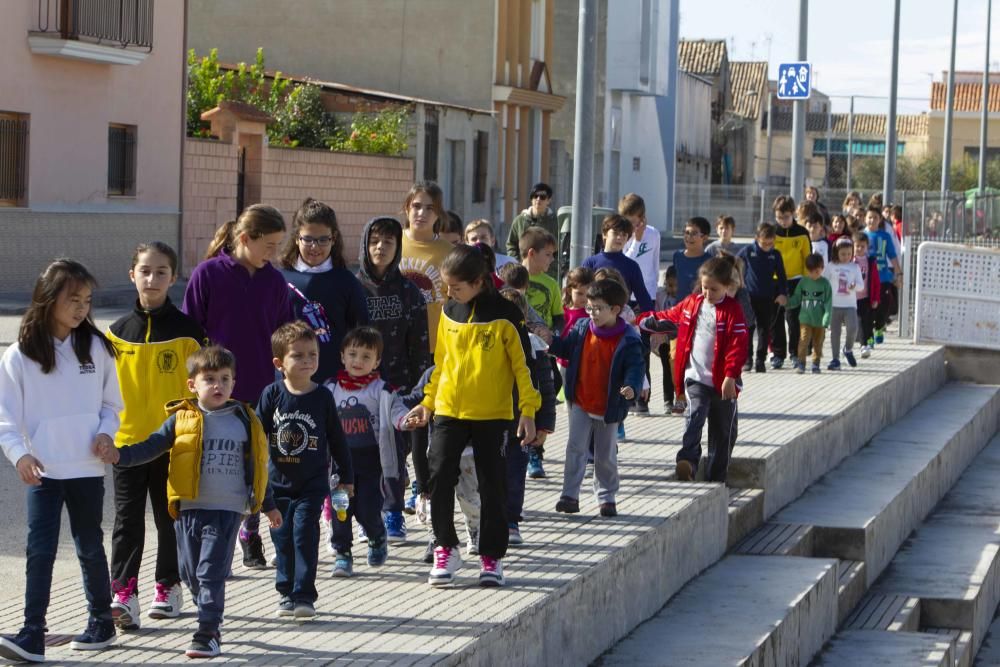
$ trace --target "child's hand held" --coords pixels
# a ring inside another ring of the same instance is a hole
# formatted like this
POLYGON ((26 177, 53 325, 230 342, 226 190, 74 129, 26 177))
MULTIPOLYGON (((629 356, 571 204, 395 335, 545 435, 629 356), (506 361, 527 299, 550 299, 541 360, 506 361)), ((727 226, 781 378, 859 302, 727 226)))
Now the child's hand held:
POLYGON ((44 471, 44 467, 42 463, 30 454, 26 454, 19 459, 16 464, 17 471, 22 482, 29 485, 35 486, 41 484, 41 476, 44 471))
POLYGON ((534 420, 533 418, 522 415, 519 420, 518 427, 516 433, 517 437, 521 440, 522 444, 526 445, 533 444, 536 439, 536 432, 534 420))
POLYGON ((426 426, 433 413, 423 405, 417 405, 408 413, 404 419, 404 424, 411 430, 415 428, 426 426))

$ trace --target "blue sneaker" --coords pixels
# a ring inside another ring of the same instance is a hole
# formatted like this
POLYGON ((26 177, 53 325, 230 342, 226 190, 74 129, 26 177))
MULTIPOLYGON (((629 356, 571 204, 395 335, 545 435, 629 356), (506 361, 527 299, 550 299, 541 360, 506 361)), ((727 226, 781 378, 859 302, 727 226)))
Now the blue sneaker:
POLYGON ((784 364, 784 358, 778 357, 771 357, 771 366, 773 370, 777 370, 782 368, 784 364))
POLYGON ((336 558, 332 574, 336 578, 350 578, 353 574, 353 558, 350 551, 342 552, 336 552, 336 558))
POLYGON ((857 367, 857 361, 852 351, 844 349, 843 353, 846 360, 851 367, 857 367))
POLYGON ((367 560, 368 565, 372 567, 380 567, 385 564, 389 553, 388 540, 384 539, 380 540, 370 539, 369 542, 367 560))
POLYGON ((407 537, 407 531, 404 517, 402 512, 383 512, 383 520, 386 530, 388 541, 400 543, 406 541, 407 537))
POLYGON ((877 344, 884 344, 884 329, 876 329, 874 333, 874 342, 877 344))
POLYGON ((411 493, 404 505, 403 512, 409 515, 416 515, 416 505, 419 494, 417 492, 417 487, 416 482, 412 482, 410 487, 411 489, 411 493))
POLYGON ((22 628, 16 636, 12 637, 8 636, 0 637, 0 658, 14 662, 27 662, 40 663, 45 661, 45 645, 44 641, 45 635, 42 630, 34 630, 27 628, 22 628))
POLYGON ((618 427, 617 437, 619 442, 624 442, 626 439, 626 434, 624 424, 623 422, 619 422, 618 427))
POLYGON ((93 616, 89 618, 87 626, 83 633, 74 637, 70 644, 70 648, 74 650, 88 650, 92 651, 101 650, 113 644, 116 639, 115 625, 112 618, 100 619, 93 616))
POLYGON ((527 476, 532 479, 542 479, 546 478, 546 474, 544 470, 542 460, 536 448, 533 447, 529 448, 528 457, 527 476))
POLYGON ((841 370, 841 364, 838 359, 834 359, 830 361, 826 370, 833 371, 841 370))
MULTIPOLYGON (((819 374, 821 373, 821 369, 819 364, 817 363, 813 363, 811 368, 811 372, 814 374, 819 374)), ((803 366, 804 368, 804 364, 803 362, 803 366)))

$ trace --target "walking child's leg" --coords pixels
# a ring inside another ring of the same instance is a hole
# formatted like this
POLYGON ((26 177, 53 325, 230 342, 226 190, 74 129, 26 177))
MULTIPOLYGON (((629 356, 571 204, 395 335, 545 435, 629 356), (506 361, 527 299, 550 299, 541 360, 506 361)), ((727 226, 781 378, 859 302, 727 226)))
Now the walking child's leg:
POLYGON ((686 391, 688 399, 688 409, 685 415, 686 420, 685 429, 682 439, 682 446, 677 455, 677 462, 685 461, 691 464, 692 470, 696 472, 702 453, 701 441, 704 425, 707 418, 712 394, 714 389, 698 382, 690 381, 686 385, 686 391))
POLYGON ((386 539, 386 529, 382 519, 382 509, 384 505, 384 498, 382 486, 382 472, 378 459, 377 448, 370 448, 377 450, 367 457, 355 459, 356 484, 353 497, 351 501, 354 517, 365 532, 369 540, 369 544, 379 544, 386 539))
POLYGON ((56 558, 64 502, 63 489, 63 480, 55 480, 43 477, 39 485, 29 486, 27 490, 27 533, 25 576, 25 628, 40 631, 46 626, 46 615, 49 604, 54 563, 56 558))
POLYGON ((435 417, 430 445, 428 451, 429 484, 431 497, 431 522, 437 546, 454 547, 458 546, 459 542, 454 523, 455 488, 459 471, 459 464, 462 452, 469 440, 470 432, 466 421, 445 417, 435 417))
POLYGON ((511 426, 508 430, 508 441, 505 454, 506 460, 506 482, 507 492, 506 509, 509 522, 520 522, 523 505, 525 490, 525 481, 528 463, 528 453, 517 439, 515 427, 511 426))
POLYGON ((597 499, 600 504, 616 502, 616 495, 619 488, 619 478, 617 462, 617 436, 618 422, 608 424, 601 420, 591 419, 595 445, 594 460, 594 473, 593 486, 597 499))
POLYGON ((111 591, 108 564, 103 542, 103 532, 101 528, 104 492, 104 477, 85 477, 74 479, 63 480, 65 497, 70 526, 83 576, 83 584, 88 603, 88 610, 93 618, 111 619, 111 591))
POLYGON ((797 356, 801 364, 804 364, 806 360, 812 333, 811 329, 808 325, 800 324, 799 329, 797 352, 797 356))
POLYGON ((320 536, 319 519, 322 508, 323 496, 308 496, 296 500, 288 521, 291 525, 294 563, 294 572, 291 596, 294 601, 314 603, 318 596, 315 584, 318 564, 318 552, 320 536))
POLYGON ((845 319, 847 332, 844 347, 846 351, 851 352, 854 346, 854 342, 857 336, 858 328, 858 321, 857 310, 849 308, 845 310, 845 319))
MULTIPOLYGON (((455 488, 455 496, 459 504, 460 510, 464 516, 469 539, 475 537, 478 541, 481 519, 481 500, 479 495, 478 480, 475 464, 475 454, 467 454, 463 452, 459 464, 459 472, 457 484, 455 488)), ((523 484, 524 477, 522 473, 521 478, 523 484)))
MULTIPOLYGON (((132 578, 138 579, 144 545, 146 500, 149 484, 150 469, 153 463, 128 468, 112 467, 115 508, 115 515, 111 540, 110 579, 126 586, 132 578)), ((164 503, 166 502, 164 489, 164 503)))
POLYGON ((508 523, 505 505, 506 489, 506 464, 503 457, 509 431, 509 422, 504 420, 471 421, 470 437, 473 447, 481 504, 481 516, 479 540, 479 550, 481 555, 501 559, 505 556, 508 545, 508 523))
POLYGON ((270 528, 269 531, 276 559, 275 588, 279 595, 288 596, 292 593, 293 581, 296 571, 296 565, 293 547, 293 517, 295 509, 295 501, 287 497, 274 497, 277 508, 282 516, 282 524, 278 529, 270 528))
POLYGON ((785 328, 786 324, 786 308, 778 305, 773 314, 771 322, 771 346, 774 358, 779 359, 783 359, 787 357, 788 345, 785 328))
POLYGON ((738 425, 737 403, 736 399, 726 400, 715 394, 711 401, 708 418, 708 450, 706 480, 714 482, 727 482, 727 472, 732 450, 737 436, 738 425))
POLYGON ((840 337, 842 324, 846 323, 846 313, 853 309, 843 308, 834 308, 832 314, 830 328, 831 356, 832 360, 839 360, 840 352, 840 337))
POLYGON ((592 419, 581 407, 571 403, 568 422, 568 431, 562 491, 562 497, 578 500, 580 495, 581 486, 585 475, 587 462, 590 454, 589 450, 592 439, 592 419))
POLYGON ((817 365, 820 363, 822 350, 825 337, 825 329, 822 327, 812 327, 812 343, 813 355, 812 359, 814 364, 817 365))
POLYGON ((199 629, 196 636, 208 639, 218 631, 224 615, 226 578, 231 568, 233 556, 240 525, 241 515, 234 512, 214 510, 198 510, 199 520, 196 528, 201 537, 200 550, 196 573, 198 584, 197 600, 199 629))
POLYGON ((174 521, 169 512, 166 488, 169 466, 169 456, 162 456, 149 464, 149 497, 157 532, 157 551, 155 571, 154 575, 157 582, 168 587, 175 585, 180 582, 176 536, 173 526, 174 521))

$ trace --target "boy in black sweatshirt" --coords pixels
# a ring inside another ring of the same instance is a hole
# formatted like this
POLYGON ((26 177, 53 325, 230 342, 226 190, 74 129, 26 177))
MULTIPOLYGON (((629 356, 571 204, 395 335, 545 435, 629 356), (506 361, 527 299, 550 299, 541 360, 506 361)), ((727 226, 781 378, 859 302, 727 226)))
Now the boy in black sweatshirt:
MULTIPOLYGON (((277 616, 306 620, 314 618, 317 593, 315 585, 320 537, 319 521, 324 500, 331 492, 329 473, 332 458, 340 480, 353 480, 352 464, 332 395, 310 379, 318 367, 319 351, 316 333, 305 322, 298 321, 284 324, 272 336, 273 364, 285 377, 264 389, 256 410, 268 437, 270 460, 268 472, 275 502, 283 520, 281 527, 270 531, 276 554, 276 589, 281 597, 277 609, 277 616)), ((353 490, 349 484, 342 484, 349 493, 353 490)))
POLYGON ((766 358, 768 350, 771 326, 777 308, 784 307, 787 301, 788 286, 782 257, 779 251, 775 249, 776 225, 765 222, 759 225, 754 243, 741 249, 737 256, 743 260, 744 270, 744 284, 749 294, 756 326, 750 326, 748 330, 748 362, 754 358, 753 334, 756 329, 757 336, 755 372, 761 373, 766 372, 766 358))

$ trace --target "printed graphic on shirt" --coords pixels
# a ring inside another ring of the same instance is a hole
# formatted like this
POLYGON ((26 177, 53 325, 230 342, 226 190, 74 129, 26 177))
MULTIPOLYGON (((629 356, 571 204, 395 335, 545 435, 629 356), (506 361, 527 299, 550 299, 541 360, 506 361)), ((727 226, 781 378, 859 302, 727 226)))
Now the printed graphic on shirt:
POLYGON ((640 241, 633 259, 637 259, 651 251, 651 249, 648 243, 644 241, 640 241))
POLYGON ((352 396, 338 404, 338 412, 341 422, 341 426, 349 446, 358 447, 377 446, 377 419, 364 404, 360 403, 356 397, 352 396))
POLYGON ((285 413, 276 410, 274 414, 274 430, 270 436, 270 445, 278 449, 281 455, 276 459, 280 462, 298 462, 298 455, 307 450, 314 451, 318 446, 318 437, 314 435, 317 427, 314 419, 309 415, 296 410, 291 412, 285 413))
POLYGON ((203 477, 216 476, 224 477, 233 476, 243 476, 243 442, 232 439, 205 439, 203 443, 202 464, 201 468, 203 477))
POLYGON ((546 288, 544 284, 539 282, 529 281, 525 296, 527 301, 531 307, 545 319, 547 323, 551 321, 552 303, 552 293, 546 288))
POLYGON ((178 356, 175 351, 168 349, 164 349, 157 354, 156 361, 157 367, 161 373, 172 374, 176 371, 179 365, 179 361, 178 356))
POLYGON ((801 307, 803 310, 816 309, 822 309, 824 292, 823 290, 815 290, 801 289, 801 307))
POLYGON ((402 317, 403 311, 402 301, 398 295, 390 295, 386 296, 368 296, 366 299, 367 310, 371 321, 393 320, 402 317))
POLYGON ((496 342, 496 332, 488 329, 484 329, 476 332, 476 344, 485 351, 489 351, 492 350, 496 342))
POLYGON ((445 299, 442 279, 438 268, 424 259, 412 257, 402 257, 399 268, 403 276, 415 283, 423 295, 426 303, 431 303, 438 301, 443 303, 445 299))
POLYGON ((81 363, 79 367, 79 374, 96 374, 96 369, 95 365, 91 362, 87 362, 85 363, 81 363))

